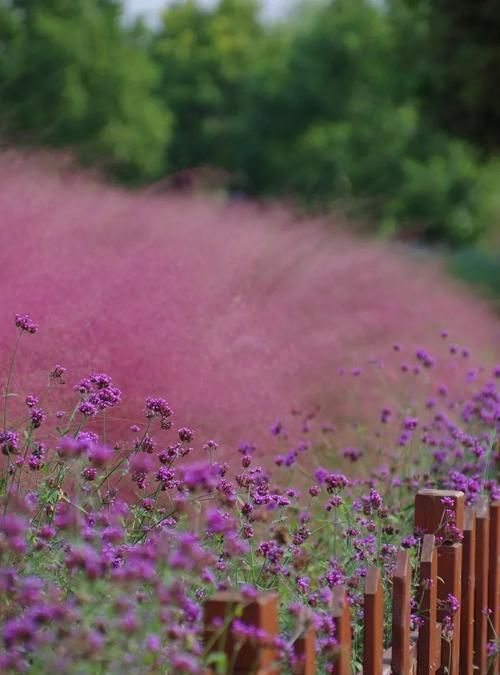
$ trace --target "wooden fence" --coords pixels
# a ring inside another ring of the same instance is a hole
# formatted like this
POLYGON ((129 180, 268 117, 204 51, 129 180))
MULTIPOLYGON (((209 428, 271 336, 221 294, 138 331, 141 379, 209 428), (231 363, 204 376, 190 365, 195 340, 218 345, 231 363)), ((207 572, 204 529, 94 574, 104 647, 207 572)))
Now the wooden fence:
MULTIPOLYGON (((464 506, 464 493, 452 491, 422 490, 415 496, 415 529, 424 534, 419 561, 418 585, 413 594, 422 623, 416 632, 411 632, 410 611, 412 596, 412 574, 407 551, 402 549, 397 554, 392 587, 392 636, 390 649, 383 649, 384 598, 380 572, 376 567, 369 568, 364 581, 363 675, 432 675, 499 675, 499 657, 488 658, 487 644, 500 637, 500 503, 483 501, 473 509, 464 506), (454 543, 445 522, 445 509, 453 509, 456 528, 464 535, 461 543, 454 543), (459 607, 454 613, 450 612, 450 595, 457 599, 459 607), (448 507, 441 501, 448 497, 448 507)), ((278 629, 278 596, 273 593, 264 593, 249 601, 233 591, 216 594, 206 601, 204 608, 205 642, 207 652, 225 652, 224 673, 238 675, 280 675, 280 669, 276 664, 276 653, 271 640, 259 642, 242 637, 236 642, 230 626, 238 607, 241 621, 247 626, 263 630, 268 637, 276 636, 278 629)), ((346 675, 352 672, 350 611, 345 587, 337 586, 333 594, 332 613, 339 649, 330 664, 334 675, 346 675)), ((314 631, 305 613, 299 618, 292 646, 296 661, 293 675, 315 675, 317 651, 314 631)), ((221 671, 208 669, 206 675, 221 671)))

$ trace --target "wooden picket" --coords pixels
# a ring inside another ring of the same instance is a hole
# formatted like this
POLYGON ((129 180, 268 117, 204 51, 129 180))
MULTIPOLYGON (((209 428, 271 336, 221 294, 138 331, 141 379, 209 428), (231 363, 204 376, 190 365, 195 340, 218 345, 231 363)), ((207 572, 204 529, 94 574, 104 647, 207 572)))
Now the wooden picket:
POLYGON ((384 609, 383 604, 383 591, 380 572, 378 568, 374 567, 369 567, 365 581, 364 604, 363 664, 364 672, 374 675, 382 675, 383 671, 383 613, 384 609))
POLYGON ((462 616, 460 632, 460 675, 473 675, 474 623, 466 618, 474 616, 475 563, 476 551, 476 514, 469 506, 465 511, 463 536, 462 563, 461 616, 462 616))
POLYGON ((311 616, 307 613, 303 611, 299 618, 298 634, 293 641, 293 650, 295 661, 293 669, 293 675, 315 675, 316 671, 316 645, 314 628, 311 623, 311 616))
MULTIPOLYGON (((487 659, 487 642, 500 634, 500 503, 480 499, 474 509, 465 507, 463 493, 455 491, 422 490, 416 495, 414 519, 416 532, 423 536, 417 576, 418 584, 413 603, 421 621, 416 634, 411 632, 412 573, 407 550, 398 550, 392 581, 392 631, 390 648, 384 650, 383 640, 384 598, 380 570, 376 567, 368 568, 365 581, 363 617, 363 675, 499 675, 499 660, 487 659), (453 513, 455 530, 446 522, 445 511, 453 513)), ((223 652, 225 669, 209 664, 203 675, 277 675, 281 673, 273 640, 278 634, 278 599, 276 593, 263 593, 247 600, 239 593, 226 592, 215 594, 204 604, 205 648, 208 653, 223 652), (236 617, 246 626, 262 630, 265 639, 253 639, 242 634, 237 639, 231 632, 232 622, 236 617)), ((330 672, 336 675, 350 675, 352 671, 351 653, 352 631, 348 592, 346 588, 337 585, 332 591, 333 596, 331 614, 338 646, 329 663, 330 672)), ((305 609, 297 619, 297 626, 290 644, 293 675, 315 675, 317 650, 311 616, 305 609)))
MULTIPOLYGON (((490 507, 490 524, 489 547, 488 586, 488 607, 491 613, 488 629, 488 639, 492 641, 500 639, 500 501, 494 501, 490 507)), ((499 675, 500 669, 500 657, 497 653, 495 660, 490 666, 490 672, 494 675, 499 675)))
POLYGON ((440 640, 441 626, 437 622, 437 551, 435 547, 435 536, 427 533, 423 539, 420 561, 419 574, 419 603, 418 607, 422 623, 418 631, 417 654, 418 665, 417 670, 418 675, 435 675, 440 662, 441 648, 440 640))
POLYGON ((410 601, 411 577, 408 554, 406 550, 402 550, 397 553, 396 565, 393 580, 392 636, 392 649, 391 668, 394 675, 410 675, 411 671, 410 640, 410 630, 411 612, 410 601))
POLYGON ((351 643, 352 639, 351 630, 350 612, 346 590, 342 586, 338 586, 333 589, 333 606, 332 615, 336 632, 336 638, 339 644, 338 652, 333 664, 332 675, 350 675, 351 671, 351 643))
POLYGON ((274 665, 276 661, 276 655, 275 648, 267 642, 263 644, 254 644, 251 639, 243 640, 240 644, 232 634, 230 629, 231 621, 237 617, 246 625, 263 630, 272 639, 278 633, 277 606, 277 595, 273 593, 261 593, 255 599, 246 600, 241 594, 233 592, 219 592, 205 602, 204 609, 205 643, 211 642, 211 651, 225 653, 229 672, 239 675, 251 673, 255 675, 278 675, 278 668, 274 665))
POLYGON ((489 507, 488 502, 485 498, 481 498, 476 508, 476 551, 474 609, 474 664, 477 673, 487 673, 487 647, 488 619, 486 613, 488 605, 488 569, 489 547, 489 507))

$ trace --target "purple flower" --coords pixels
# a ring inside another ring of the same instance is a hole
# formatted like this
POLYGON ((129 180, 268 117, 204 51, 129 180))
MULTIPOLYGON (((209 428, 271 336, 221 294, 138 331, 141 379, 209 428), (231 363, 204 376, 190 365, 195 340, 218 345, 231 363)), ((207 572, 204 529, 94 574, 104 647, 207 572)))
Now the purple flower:
POLYGON ((208 534, 221 534, 235 531, 235 521, 228 513, 212 508, 207 510, 205 518, 206 522, 206 529, 208 534))
POLYGON ((434 364, 434 360, 433 359, 426 350, 422 349, 418 349, 416 352, 416 358, 422 363, 424 367, 428 368, 432 368, 434 364))
POLYGON ((415 430, 418 424, 418 419, 414 417, 407 416, 403 421, 403 428, 406 430, 415 430))
POLYGON ((30 469, 34 471, 37 470, 41 469, 41 468, 43 464, 43 456, 41 456, 37 454, 32 453, 28 459, 28 465, 30 469))
POLYGON ((11 648, 15 645, 20 645, 27 646, 35 640, 36 631, 36 627, 30 619, 23 617, 9 619, 4 625, 3 630, 3 639, 7 648, 11 648))
POLYGON ((30 415, 31 423, 34 429, 39 428, 45 419, 45 415, 44 411, 40 408, 32 408, 30 415))
POLYGON ((383 501, 381 496, 376 490, 372 488, 367 495, 363 495, 361 498, 362 504, 362 508, 363 512, 367 515, 379 510, 382 506, 383 501))
POLYGON ((271 540, 267 541, 263 541, 257 549, 257 553, 268 561, 272 563, 276 563, 280 560, 283 555, 283 551, 279 545, 275 542, 271 540))
POLYGON ((94 444, 88 452, 88 456, 89 460, 95 467, 100 468, 104 467, 109 461, 112 458, 113 452, 111 449, 104 445, 94 444))
POLYGON ((65 436, 60 439, 56 448, 58 455, 62 458, 78 458, 82 453, 88 449, 89 444, 84 441, 69 436, 65 436))
POLYGON ((448 594, 447 599, 441 602, 441 608, 446 612, 451 615, 455 614, 460 608, 460 603, 458 599, 452 594, 448 594))
POLYGON ((57 363, 51 372, 50 375, 51 378, 59 380, 61 384, 64 384, 63 376, 66 371, 66 368, 58 364, 57 363))
POLYGON ((116 406, 121 401, 121 392, 117 387, 113 386, 111 377, 104 373, 95 373, 83 379, 73 388, 81 394, 83 398, 78 408, 85 416, 92 417, 96 415, 98 411, 116 406))
POLYGON ((171 468, 167 468, 166 466, 161 466, 159 470, 156 472, 155 477, 156 481, 161 482, 163 489, 170 489, 174 487, 177 483, 176 478, 175 469, 171 468))
POLYGON ((96 407, 87 401, 81 401, 78 407, 79 411, 86 417, 92 417, 96 416, 98 411, 97 411, 96 407))
POLYGON ((360 449, 348 447, 349 448, 344 448, 341 452, 342 456, 347 459, 348 459, 352 462, 356 462, 358 460, 362 457, 363 453, 360 449))
POLYGON ((173 412, 166 400, 162 398, 156 397, 147 397, 145 405, 145 413, 147 418, 150 419, 154 417, 159 417, 163 419, 169 418, 173 413, 173 412))
POLYGON ((324 480, 327 486, 327 492, 331 493, 336 490, 340 490, 347 486, 349 483, 348 479, 342 474, 333 472, 327 475, 324 480))
POLYGON ((24 536, 27 529, 27 525, 24 519, 19 516, 11 514, 8 514, 0 517, 0 533, 4 535, 8 539, 12 539, 17 537, 24 536))
POLYGON ((16 314, 15 319, 15 326, 20 329, 21 332, 26 332, 30 334, 36 333, 38 329, 38 325, 33 322, 31 318, 28 314, 16 314))
POLYGON ((187 427, 183 427, 178 430, 178 435, 181 442, 191 442, 193 438, 194 434, 193 430, 187 427))
POLYGON ((305 592, 309 589, 310 581, 309 583, 309 578, 305 576, 297 576, 295 582, 296 580, 296 584, 300 591, 305 592))
POLYGON ((278 436, 282 432, 283 428, 282 422, 278 419, 270 428, 270 433, 274 436, 278 436))
POLYGON ((97 469, 92 466, 87 466, 83 469, 82 474, 82 478, 90 483, 91 482, 96 479, 97 473, 97 469))
POLYGON ((26 398, 25 402, 26 406, 30 408, 34 408, 39 402, 39 398, 36 396, 32 395, 28 395, 26 398))
POLYGON ((211 452, 217 450, 218 446, 218 443, 214 440, 210 439, 204 444, 203 449, 204 450, 210 453, 211 452))
POLYGON ((93 444, 98 443, 98 436, 96 433, 88 431, 79 431, 75 439, 80 443, 86 448, 88 448, 93 444))
POLYGON ((380 420, 383 424, 387 424, 390 420, 391 416, 392 413, 390 408, 386 406, 382 408, 380 416, 380 420))
POLYGON ((213 463, 201 462, 194 462, 182 468, 181 473, 181 478, 183 483, 187 489, 192 490, 198 489, 205 490, 210 490, 216 487, 219 476, 218 473, 218 465, 213 463))
POLYGON ((244 456, 251 455, 255 452, 256 448, 255 445, 251 444, 252 443, 242 442, 238 448, 238 452, 244 456))
POLYGON ((145 642, 145 646, 147 650, 151 651, 156 652, 160 651, 161 647, 161 640, 159 635, 155 633, 151 633, 146 636, 145 642))
POLYGON ((401 542, 401 546, 404 548, 411 548, 416 545, 418 541, 416 537, 412 535, 407 535, 402 538, 401 542))
POLYGON ((0 447, 4 455, 17 454, 18 450, 18 436, 15 432, 9 431, 0 432, 0 447))

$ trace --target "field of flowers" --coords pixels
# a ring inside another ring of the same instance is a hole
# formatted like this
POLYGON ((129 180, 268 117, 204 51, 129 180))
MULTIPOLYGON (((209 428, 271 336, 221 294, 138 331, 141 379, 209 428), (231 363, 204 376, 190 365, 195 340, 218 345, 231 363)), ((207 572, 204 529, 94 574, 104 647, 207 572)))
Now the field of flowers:
MULTIPOLYGON (((221 655, 213 654, 203 638, 202 605, 215 590, 237 589, 250 599, 259 591, 278 590, 281 600, 280 635, 276 642, 282 673, 293 672, 292 634, 296 616, 305 608, 311 611, 319 642, 319 673, 330 673, 337 643, 330 610, 333 590, 339 583, 348 586, 354 624, 354 666, 359 663, 363 581, 367 567, 377 561, 388 589, 398 546, 417 557, 421 539, 413 530, 411 507, 419 487, 462 489, 469 505, 484 495, 499 499, 500 409, 499 322, 487 308, 444 279, 439 270, 383 245, 328 231, 323 223, 292 223, 285 209, 211 203, 204 200, 125 193, 76 174, 60 173, 14 154, 0 160, 1 257, 0 278, 5 295, 0 323, 2 401, 0 408, 0 672, 10 673, 147 674, 203 674, 209 665, 217 675, 232 671, 221 655)), ((231 628, 235 640, 267 641, 236 619, 231 628)), ((419 625, 419 606, 413 606, 412 621, 419 625)))
MULTIPOLYGON (((43 327, 37 351, 22 353, 15 390, 29 392, 56 361, 64 364, 76 380, 90 371, 110 371, 125 393, 119 416, 133 420, 149 393, 163 391, 185 423, 230 447, 250 439, 264 452, 265 431, 275 418, 286 416, 291 406, 303 411, 320 404, 326 420, 335 417, 337 424, 374 421, 374 411, 381 399, 392 406, 413 387, 413 380, 386 373, 382 391, 380 373, 369 372, 369 359, 386 359, 393 342, 432 349, 439 344, 439 332, 445 327, 453 340, 469 348, 477 360, 492 365, 500 359, 500 323, 487 306, 447 279, 438 267, 379 242, 352 237, 333 222, 294 220, 285 208, 219 203, 200 198, 134 193, 103 185, 78 172, 58 171, 56 159, 4 153, 0 157, 0 283, 3 290, 0 323, 0 353, 5 354, 10 347, 10 322, 16 311, 31 311, 43 327), (353 396, 346 396, 340 370, 363 369, 363 377, 353 396)), ((445 382, 455 377, 448 367, 440 373, 445 382)))
MULTIPOLYGON (((267 467, 258 464, 252 444, 243 444, 229 462, 219 452, 216 441, 199 439, 195 430, 181 425, 166 399, 152 396, 145 399, 141 423, 130 428, 136 439, 126 446, 115 445, 96 431, 108 412, 120 407, 121 391, 106 373, 93 373, 74 383, 67 380, 65 368, 57 363, 47 375, 47 385, 23 399, 24 414, 11 417, 12 377, 19 346, 29 340, 35 353, 37 326, 28 315, 17 315, 7 374, 0 445, 2 452, 0 539, 0 576, 2 640, 0 663, 3 673, 43 673, 53 669, 66 673, 203 673, 208 664, 218 673, 231 672, 223 658, 214 660, 202 638, 202 602, 216 590, 236 588, 251 599, 259 590, 278 590, 282 600, 281 633, 276 643, 284 673, 294 665, 291 638, 294 617, 305 607, 310 608, 319 639, 321 672, 329 673, 337 644, 330 611, 333 587, 347 583, 354 616, 354 655, 361 648, 362 586, 368 564, 381 565, 386 585, 390 582, 396 550, 400 545, 416 553, 421 542, 412 530, 411 509, 414 493, 420 486, 462 489, 470 505, 483 493, 498 500, 500 369, 470 368, 469 354, 450 343, 445 332, 441 333, 442 347, 438 354, 421 349, 410 353, 400 344, 393 346, 396 361, 405 358, 404 369, 422 370, 424 386, 414 386, 411 401, 400 401, 400 408, 380 407, 378 424, 361 434, 356 447, 344 447, 339 453, 359 471, 338 471, 338 452, 331 426, 318 425, 314 412, 300 418, 303 434, 291 444, 287 428, 276 422, 269 432, 267 467), (437 358, 450 362, 464 377, 458 398, 433 376, 437 358), (46 396, 56 390, 72 392, 73 409, 54 412, 46 407, 46 396), (366 457, 367 434, 377 453, 366 457)), ((236 619, 231 627, 236 640, 249 639, 249 628, 236 619)), ((251 640, 266 641, 266 635, 250 634, 251 640)), ((413 622, 418 626, 419 608, 413 607, 413 622)))

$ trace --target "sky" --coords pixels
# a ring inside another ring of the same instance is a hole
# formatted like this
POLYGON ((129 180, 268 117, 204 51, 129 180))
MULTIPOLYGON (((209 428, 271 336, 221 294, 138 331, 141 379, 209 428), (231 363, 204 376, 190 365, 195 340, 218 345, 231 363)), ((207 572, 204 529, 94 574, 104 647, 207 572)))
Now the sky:
MULTIPOLYGON (((132 15, 144 15, 153 22, 159 11, 166 5, 170 4, 173 0, 124 0, 124 4, 128 12, 132 15)), ((292 0, 261 0, 266 15, 271 17, 276 16, 283 12, 288 7, 292 4, 292 0)), ((215 0, 203 0, 204 4, 212 4, 215 0)))

